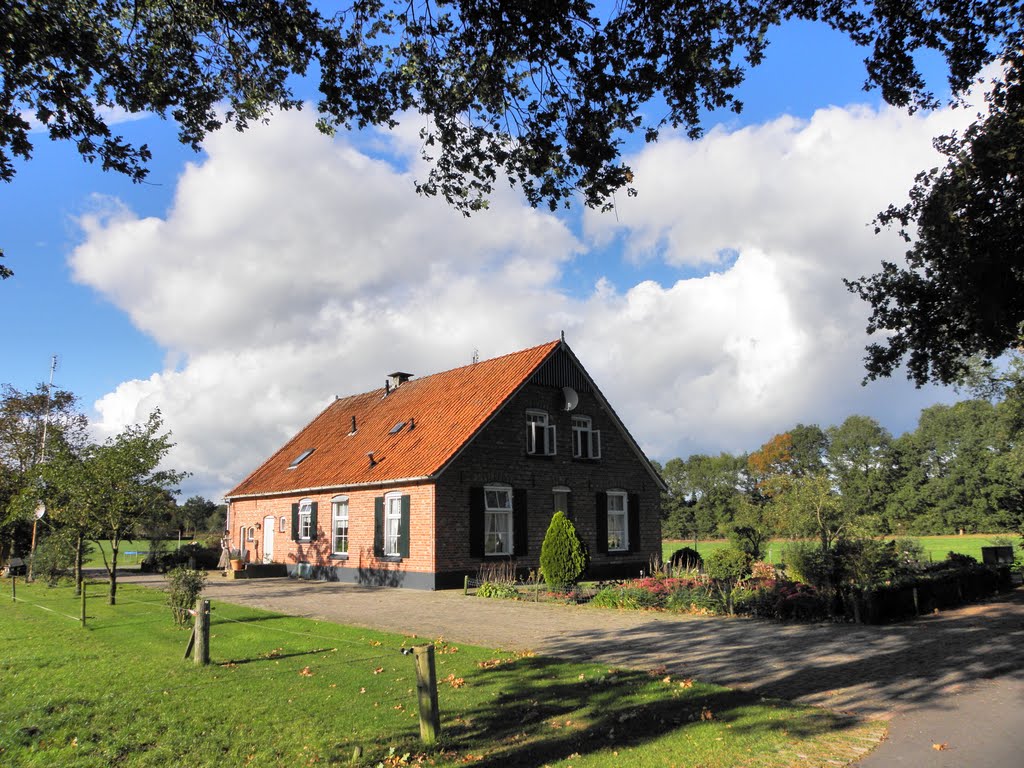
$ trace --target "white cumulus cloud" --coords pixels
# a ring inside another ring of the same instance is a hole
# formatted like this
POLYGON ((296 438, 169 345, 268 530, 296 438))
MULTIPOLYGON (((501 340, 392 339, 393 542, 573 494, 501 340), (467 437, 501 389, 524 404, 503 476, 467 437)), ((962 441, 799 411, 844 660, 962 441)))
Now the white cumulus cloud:
POLYGON ((110 433, 160 407, 177 443, 173 464, 194 473, 190 488, 216 496, 240 480, 334 397, 378 387, 393 369, 425 374, 468 363, 475 349, 485 359, 556 338, 560 330, 649 455, 664 459, 694 451, 749 450, 795 422, 837 423, 851 413, 867 413, 898 429, 911 426, 918 409, 943 393, 916 391, 902 380, 860 387, 866 308, 842 287, 841 278, 872 272, 881 258, 899 259, 903 244, 893 236, 875 236, 869 224, 877 210, 903 197, 916 171, 936 162, 929 139, 964 117, 944 111, 925 117, 854 107, 823 109, 806 122, 785 118, 732 132, 716 130, 697 143, 670 136, 630 158, 640 185, 640 197, 619 201, 617 216, 587 214, 576 222, 523 206, 512 192, 500 194, 489 211, 467 220, 437 201, 417 198, 411 184, 418 167, 401 136, 379 138, 396 162, 368 156, 343 138, 331 141, 310 129, 304 117, 285 114, 244 134, 223 131, 208 138, 205 159, 186 167, 167 215, 144 219, 115 201, 101 201, 81 223, 85 237, 70 259, 76 279, 97 289, 164 347, 176 364, 143 380, 125 382, 96 403, 100 429, 110 433), (644 279, 645 265, 658 279, 644 279))

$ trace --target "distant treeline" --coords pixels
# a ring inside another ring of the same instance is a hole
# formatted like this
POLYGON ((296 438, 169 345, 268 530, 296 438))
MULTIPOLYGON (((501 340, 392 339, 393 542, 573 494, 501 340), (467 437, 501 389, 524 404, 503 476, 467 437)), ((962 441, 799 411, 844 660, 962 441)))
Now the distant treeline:
POLYGON ((782 535, 812 535, 826 543, 845 535, 922 535, 967 532, 1021 532, 1024 503, 1024 444, 1020 404, 1015 390, 999 402, 977 399, 923 409, 916 430, 895 438, 872 418, 854 414, 838 426, 799 425, 773 437, 753 454, 694 455, 670 460, 659 470, 670 488, 663 499, 663 534, 667 539, 732 535, 743 539, 782 535))

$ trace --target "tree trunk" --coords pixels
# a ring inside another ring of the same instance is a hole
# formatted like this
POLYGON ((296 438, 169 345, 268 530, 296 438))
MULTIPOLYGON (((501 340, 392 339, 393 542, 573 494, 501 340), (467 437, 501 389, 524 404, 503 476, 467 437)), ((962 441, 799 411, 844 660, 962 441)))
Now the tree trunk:
POLYGON ((110 582, 109 600, 108 604, 114 606, 116 603, 117 578, 116 573, 118 550, 118 545, 111 541, 111 558, 109 570, 110 582))
POLYGON ((83 578, 82 575, 83 549, 84 536, 80 533, 76 535, 75 572, 75 586, 76 584, 75 595, 81 596, 83 578))

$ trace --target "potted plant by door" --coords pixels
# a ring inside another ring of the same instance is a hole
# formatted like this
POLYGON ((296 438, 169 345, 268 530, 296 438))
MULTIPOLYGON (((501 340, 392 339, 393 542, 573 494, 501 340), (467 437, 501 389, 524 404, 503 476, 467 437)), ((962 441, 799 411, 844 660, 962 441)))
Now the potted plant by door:
POLYGON ((236 549, 231 549, 229 561, 232 571, 239 571, 244 570, 245 562, 240 551, 236 549))

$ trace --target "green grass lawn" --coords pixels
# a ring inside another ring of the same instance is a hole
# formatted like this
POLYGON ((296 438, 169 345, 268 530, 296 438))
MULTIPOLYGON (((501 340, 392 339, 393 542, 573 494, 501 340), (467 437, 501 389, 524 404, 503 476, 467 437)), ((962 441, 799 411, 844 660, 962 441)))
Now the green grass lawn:
MULTIPOLYGON (((982 560, 981 547, 992 545, 997 538, 1011 538, 1019 545, 1020 537, 1009 534, 970 534, 962 536, 955 535, 943 536, 913 536, 905 537, 916 541, 921 544, 925 551, 926 557, 933 561, 945 560, 950 551, 972 556, 980 562, 982 560)), ((697 549, 703 558, 715 550, 729 545, 727 540, 702 540, 697 542, 697 549)), ((768 560, 776 563, 781 562, 782 552, 788 541, 783 539, 774 539, 769 543, 768 560)), ((674 551, 683 546, 694 547, 693 541, 664 540, 662 544, 663 560, 667 560, 674 551)))
MULTIPOLYGON (((130 570, 138 569, 139 564, 145 557, 145 553, 149 551, 152 543, 147 539, 138 539, 136 540, 123 540, 119 546, 118 569, 130 570)), ((85 558, 84 563, 84 568, 100 568, 104 566, 103 556, 105 553, 109 561, 111 551, 110 542, 106 540, 101 540, 98 548, 96 542, 89 541, 90 549, 85 558)), ((163 541, 162 545, 163 551, 175 551, 180 544, 177 539, 163 541)), ((181 546, 190 543, 191 539, 182 539, 181 546)))
POLYGON ((470 647, 457 647, 435 640, 442 732, 441 745, 428 750, 419 743, 413 656, 400 651, 424 639, 352 628, 215 603, 211 633, 212 666, 196 667, 182 656, 188 633, 174 628, 160 592, 123 584, 116 607, 105 605, 103 585, 90 586, 87 629, 75 622, 80 607, 70 588, 17 584, 17 602, 11 601, 11 582, 3 579, 0 592, 0 765, 35 766, 275 766, 348 764, 356 746, 364 751, 356 765, 593 766, 776 766, 844 764, 860 756, 880 738, 884 726, 666 675, 663 670, 629 671, 470 647))

